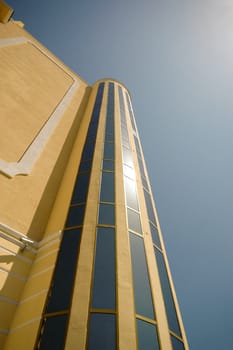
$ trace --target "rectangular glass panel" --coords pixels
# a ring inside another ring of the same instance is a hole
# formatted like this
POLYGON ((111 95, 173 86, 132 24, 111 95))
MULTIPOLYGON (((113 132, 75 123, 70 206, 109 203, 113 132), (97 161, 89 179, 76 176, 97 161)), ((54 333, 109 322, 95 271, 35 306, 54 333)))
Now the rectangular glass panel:
POLYGON ((51 317, 46 318, 44 324, 43 330, 38 347, 35 348, 37 349, 45 350, 58 349, 64 349, 65 337, 66 332, 67 316, 66 314, 62 314, 64 315, 59 315, 51 317))
POLYGON ((139 210, 137 195, 136 184, 136 182, 125 176, 124 179, 125 189, 127 206, 132 208, 136 210, 139 210))
POLYGON ((100 195, 100 201, 105 202, 114 202, 115 200, 115 196, 114 177, 114 173, 112 172, 102 172, 101 190, 100 195))
POLYGON ((87 350, 115 350, 116 348, 116 324, 115 315, 112 314, 92 313, 90 319, 90 326, 88 346, 87 350))
POLYGON ((134 290, 135 302, 136 313, 143 316, 153 319, 155 318, 154 313, 152 301, 151 290, 149 281, 147 265, 144 247, 144 243, 142 238, 134 234, 130 233, 130 243, 132 264, 133 274, 134 290))
POLYGON ((64 232, 59 252, 55 269, 49 301, 48 300, 47 312, 52 312, 64 310, 68 309, 71 301, 71 295, 73 288, 73 282, 75 273, 77 266, 77 258, 79 250, 81 231, 80 229, 71 229, 64 232))
POLYGON ((156 222, 154 212, 152 205, 151 197, 149 193, 144 189, 144 195, 146 203, 147 211, 148 216, 149 220, 155 224, 156 224, 156 222))
POLYGON ((114 225, 115 223, 115 207, 113 204, 109 204, 101 203, 99 205, 99 215, 98 222, 99 224, 114 225))
POLYGON ((150 223, 150 227, 152 238, 153 243, 159 247, 160 249, 161 247, 161 246, 159 237, 157 229, 152 223, 150 223))
POLYGON ((84 212, 85 208, 84 205, 77 205, 79 206, 74 206, 69 208, 69 211, 66 223, 66 227, 78 226, 83 224, 84 212))
POLYGON ((157 330, 155 325, 144 321, 137 318, 138 343, 138 350, 158 350, 160 349, 159 345, 158 340, 157 330))
POLYGON ((138 213, 128 208, 127 209, 128 227, 129 229, 139 233, 142 233, 140 217, 138 213))
POLYGON ((95 255, 94 274, 94 278, 92 300, 92 308, 105 309, 115 309, 115 229, 113 228, 101 227, 97 228, 96 247, 95 255))
POLYGON ((128 148, 123 147, 123 163, 129 166, 133 167, 133 162, 131 150, 127 149, 128 148))
POLYGON ((106 170, 114 170, 114 161, 112 160, 103 160, 103 169, 106 170))
POLYGON ((87 173, 80 173, 77 177, 73 194, 72 199, 72 204, 85 202, 87 197, 88 188, 89 182, 90 173, 89 172, 87 173))
POLYGON ((104 147, 104 159, 113 159, 114 161, 114 143, 110 142, 105 142, 104 147))
POLYGON ((92 143, 87 143, 85 144, 84 149, 82 155, 82 161, 87 160, 91 160, 93 158, 94 148, 94 142, 90 142, 92 143))
POLYGON ((155 248, 154 247, 158 267, 161 284, 163 295, 166 310, 168 321, 170 331, 171 330, 178 335, 181 336, 180 329, 177 317, 177 315, 173 298, 171 290, 169 281, 166 267, 163 254, 157 249, 155 248))

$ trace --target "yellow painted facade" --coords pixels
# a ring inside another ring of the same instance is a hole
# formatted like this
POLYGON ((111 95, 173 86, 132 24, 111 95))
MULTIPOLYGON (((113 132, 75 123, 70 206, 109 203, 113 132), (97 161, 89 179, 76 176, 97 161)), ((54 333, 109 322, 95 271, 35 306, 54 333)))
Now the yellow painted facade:
POLYGON ((189 349, 169 269, 155 207, 153 203, 160 238, 178 320, 182 336, 175 334, 169 328, 162 288, 151 235, 133 132, 126 97, 128 91, 120 82, 110 79, 100 80, 91 87, 23 29, 19 22, 1 20, 2 2, 0 2, 0 91, 1 95, 0 118, 2 127, 0 131, 0 277, 0 349, 8 350, 17 349, 48 349, 40 345, 47 319, 64 314, 68 317, 63 348, 67 350, 78 349, 88 349, 88 339, 91 333, 90 326, 90 318, 92 314, 110 314, 116 316, 116 348, 123 350, 140 349, 137 326, 137 319, 156 327, 160 349, 165 350, 173 350, 171 336, 178 340, 185 350, 189 349), (98 213, 106 119, 108 105, 109 83, 114 85, 115 143, 115 220, 114 229, 116 233, 115 245, 116 257, 116 310, 92 309, 91 302, 94 279, 94 267, 96 243, 96 226, 101 227, 98 223, 98 213), (62 248, 63 236, 70 230, 65 228, 67 217, 85 142, 99 88, 104 83, 103 98, 101 104, 96 139, 85 210, 77 265, 69 308, 51 313, 46 310, 49 300, 55 268, 58 263, 58 251, 62 248), (157 316, 154 320, 137 314, 136 307, 129 237, 127 226, 126 198, 124 188, 121 124, 121 112, 118 88, 123 90, 129 141, 131 146, 136 177, 136 184, 140 213, 143 239, 154 311, 157 316))

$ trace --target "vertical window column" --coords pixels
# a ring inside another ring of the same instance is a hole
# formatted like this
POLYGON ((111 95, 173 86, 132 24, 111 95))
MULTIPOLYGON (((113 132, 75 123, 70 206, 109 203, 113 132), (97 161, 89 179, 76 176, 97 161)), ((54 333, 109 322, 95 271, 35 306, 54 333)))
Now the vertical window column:
POLYGON ((116 314, 117 310, 116 303, 116 272, 115 241, 115 148, 114 125, 115 120, 114 115, 114 84, 109 82, 106 119, 103 152, 100 192, 99 197, 99 209, 96 233, 96 241, 94 263, 91 304, 89 324, 88 346, 87 347, 88 350, 104 349, 116 349, 116 314))

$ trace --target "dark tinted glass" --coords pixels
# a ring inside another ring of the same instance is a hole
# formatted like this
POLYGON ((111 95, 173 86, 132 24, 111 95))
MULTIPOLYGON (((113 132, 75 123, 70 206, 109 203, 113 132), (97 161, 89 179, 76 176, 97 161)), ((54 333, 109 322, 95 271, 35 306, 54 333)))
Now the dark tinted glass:
POLYGON ((92 313, 90 319, 90 330, 89 335, 88 350, 115 350, 116 348, 116 326, 115 315, 110 314, 92 313))
POLYGON ((115 198, 114 191, 115 193, 114 184, 114 173, 112 172, 102 172, 101 190, 100 197, 100 201, 107 202, 114 202, 115 198))
POLYGON ((146 204, 148 216, 150 221, 154 223, 154 224, 156 223, 155 218, 154 211, 152 206, 151 197, 149 193, 144 189, 144 193, 146 204))
POLYGON ((82 161, 87 160, 89 160, 93 158, 94 147, 94 143, 92 142, 90 143, 86 143, 84 147, 84 149, 82 155, 82 161))
POLYGON ((150 227, 152 238, 153 243, 156 245, 161 248, 161 246, 158 233, 157 229, 154 225, 150 223, 150 227))
POLYGON ((142 233, 140 218, 139 214, 133 210, 127 209, 128 225, 128 227, 129 229, 139 233, 142 233))
POLYGON ((84 161, 80 163, 79 172, 82 171, 86 171, 91 169, 92 161, 93 160, 88 160, 90 161, 84 161))
POLYGON ((149 191, 148 183, 147 182, 146 178, 142 176, 141 178, 143 186, 143 187, 149 191))
POLYGON ((138 349, 141 350, 160 350, 159 346, 157 333, 156 326, 147 322, 137 319, 138 342, 138 349))
POLYGON ((69 227, 82 225, 83 221, 84 213, 84 209, 85 211, 84 205, 78 205, 80 206, 76 206, 70 207, 66 224, 66 227, 69 227))
POLYGON ((124 147, 123 148, 123 163, 127 165, 132 167, 133 165, 133 163, 132 154, 130 150, 124 147))
POLYGON ((62 350, 64 349, 65 335, 66 331, 67 315, 62 314, 64 315, 59 315, 51 317, 45 319, 45 325, 44 323, 43 333, 41 337, 40 344, 37 349, 46 350, 62 350))
POLYGON ((184 342, 182 342, 175 337, 173 336, 171 336, 172 343, 173 349, 174 350, 185 350, 183 343, 184 342))
POLYGON ((114 205, 110 204, 99 203, 99 216, 98 223, 101 224, 105 224, 114 225, 115 223, 115 212, 114 214, 115 209, 114 205))
POLYGON ((132 208, 136 210, 138 210, 139 209, 138 204, 137 193, 136 189, 136 185, 135 181, 128 178, 129 177, 124 177, 124 179, 126 198, 127 206, 132 208))
POLYGON ((92 308, 107 309, 115 309, 115 230, 112 228, 106 228, 102 227, 97 229, 97 235, 95 259, 94 272, 93 294, 92 297, 92 308))
POLYGON ((114 164, 113 160, 103 160, 103 169, 106 170, 114 170, 114 164))
POLYGON ((89 172, 87 173, 80 173, 77 178, 73 194, 72 200, 72 204, 77 203, 85 202, 87 197, 88 187, 90 174, 89 172))
POLYGON ((133 234, 130 234, 130 243, 132 263, 133 272, 134 290, 135 301, 136 313, 142 315, 151 319, 154 319, 154 314, 151 293, 150 285, 148 276, 148 272, 145 253, 143 239, 133 234))
POLYGON ((159 250, 155 248, 155 253, 158 267, 161 284, 164 299, 167 316, 168 320, 169 328, 175 333, 180 336, 181 335, 179 326, 175 307, 169 281, 166 267, 163 255, 159 250))
POLYGON ((52 285, 51 293, 46 312, 53 312, 68 309, 71 301, 71 295, 73 287, 73 282, 76 269, 77 259, 79 249, 80 239, 81 232, 79 228, 65 231, 62 239, 55 270, 52 285))
POLYGON ((105 142, 104 147, 104 159, 114 159, 114 143, 109 142, 105 142))

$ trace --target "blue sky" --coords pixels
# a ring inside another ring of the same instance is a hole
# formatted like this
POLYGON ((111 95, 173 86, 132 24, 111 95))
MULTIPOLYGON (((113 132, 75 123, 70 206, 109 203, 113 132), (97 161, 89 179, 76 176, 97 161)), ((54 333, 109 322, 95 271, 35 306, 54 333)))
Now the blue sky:
POLYGON ((103 77, 112 77, 120 80, 129 88, 146 160, 175 285, 191 350, 233 350, 233 278, 232 274, 233 258, 233 164, 232 160, 233 138, 233 2, 229 0, 101 0, 97 1, 63 0, 49 1, 7 0, 15 10, 14 18, 23 20, 26 29, 90 84, 103 77))

